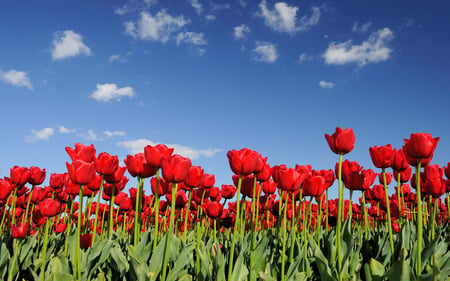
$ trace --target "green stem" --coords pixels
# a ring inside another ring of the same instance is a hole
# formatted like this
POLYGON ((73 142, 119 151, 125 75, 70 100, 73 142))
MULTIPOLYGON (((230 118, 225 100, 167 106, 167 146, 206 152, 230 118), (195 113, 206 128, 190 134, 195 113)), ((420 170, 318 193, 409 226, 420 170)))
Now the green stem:
POLYGON ((13 259, 12 266, 9 271, 8 278, 7 280, 10 281, 12 281, 13 276, 12 275, 13 269, 14 269, 17 257, 17 253, 20 252, 21 247, 21 243, 19 246, 19 241, 15 239, 13 242, 14 254, 13 259))
POLYGON ((79 199, 78 218, 77 230, 76 245, 76 262, 77 266, 78 280, 81 280, 81 268, 80 249, 80 244, 81 226, 81 222, 83 206, 83 185, 79 185, 79 199))
POLYGON ((44 240, 42 252, 42 256, 41 275, 41 281, 44 281, 45 276, 46 258, 47 249, 48 241, 48 236, 49 220, 50 219, 46 218, 45 232, 44 236, 44 240))
POLYGON ((291 245, 289 258, 289 262, 292 263, 293 259, 295 245, 296 239, 296 222, 295 218, 296 216, 295 211, 296 207, 295 202, 295 196, 293 191, 292 193, 292 209, 293 215, 292 213, 291 230, 291 245))
POLYGON ((363 191, 362 195, 362 199, 364 215, 364 226, 365 238, 367 241, 368 231, 368 219, 367 208, 365 200, 365 191, 363 191))
POLYGON ((142 178, 138 177, 138 182, 136 198, 135 214, 134 225, 134 246, 137 246, 138 243, 141 230, 141 225, 140 221, 141 217, 141 196, 143 196, 142 192, 143 188, 144 178, 142 178))
POLYGON ((338 209, 337 227, 336 238, 336 244, 338 255, 338 265, 339 281, 342 280, 342 260, 340 248, 341 232, 341 228, 342 204, 343 200, 342 191, 343 187, 342 186, 342 166, 343 154, 339 155, 338 177, 338 186, 339 190, 338 209))
POLYGON ((156 202, 155 203, 154 211, 155 215, 155 229, 153 245, 153 250, 154 252, 156 248, 158 243, 159 223, 159 205, 160 199, 158 194, 159 192, 159 173, 160 169, 158 169, 156 173, 156 182, 155 199, 156 202))
POLYGON ((187 224, 189 213, 192 197, 193 189, 191 186, 189 192, 189 197, 186 210, 184 224, 183 239, 184 243, 186 241, 187 233, 187 224))
POLYGON ((240 197, 241 185, 243 176, 241 174, 239 177, 237 190, 236 209, 236 214, 235 223, 233 231, 232 242, 229 259, 228 277, 228 281, 232 281, 231 278, 233 267, 233 266, 234 260, 233 262, 235 244, 236 240, 236 236, 239 228, 239 224, 240 212, 239 214, 240 206, 240 197))
POLYGON ((383 181, 385 193, 385 198, 387 210, 387 226, 389 231, 389 235, 391 252, 391 258, 393 261, 394 257, 394 247, 392 231, 391 218, 390 210, 390 206, 388 190, 387 186, 386 177, 385 168, 382 168, 383 181))
POLYGON ((421 160, 422 159, 420 159, 416 168, 416 184, 417 190, 416 194, 417 200, 417 207, 418 211, 417 218, 417 240, 418 238, 417 245, 417 261, 416 274, 417 276, 421 276, 422 267, 421 264, 422 242, 423 236, 422 238, 423 232, 423 226, 422 219, 423 221, 421 193, 420 182, 421 160))
POLYGON ((282 257, 281 278, 281 281, 284 281, 285 276, 285 259, 286 253, 285 255, 286 241, 286 224, 287 212, 288 196, 286 196, 286 200, 284 208, 282 226, 282 233, 283 237, 282 242, 282 253, 281 251, 282 257))
POLYGON ((160 280, 164 281, 166 280, 166 276, 168 264, 167 265, 168 261, 169 248, 172 236, 173 235, 174 223, 175 206, 177 187, 178 189, 178 183, 176 183, 174 187, 172 187, 171 207, 169 220, 169 228, 166 241, 164 255, 164 260, 162 264, 163 271, 162 274, 162 279, 160 280))
POLYGON ((28 222, 28 214, 29 208, 31 201, 32 196, 34 189, 34 184, 33 184, 30 192, 26 207, 25 218, 24 216, 23 222, 28 222))
POLYGON ((68 236, 69 236, 71 232, 72 223, 72 219, 73 209, 74 201, 72 198, 70 208, 70 212, 67 224, 66 236, 65 243, 65 249, 64 253, 66 258, 67 258, 68 252, 68 243, 69 241, 68 236))
POLYGON ((354 190, 350 189, 350 196, 349 207, 348 216, 349 222, 348 226, 350 234, 352 233, 352 201, 353 191, 354 190))
POLYGON ((110 200, 109 218, 109 225, 108 234, 109 238, 111 238, 113 230, 113 226, 114 222, 113 219, 114 205, 115 193, 115 189, 116 187, 114 183, 112 187, 112 192, 110 200))
POLYGON ((326 220, 325 223, 326 230, 325 231, 327 235, 328 233, 328 215, 329 217, 328 210, 328 204, 329 206, 328 197, 328 188, 326 191, 326 204, 325 217, 326 215, 325 220, 326 220))
MULTIPOLYGON (((98 194, 96 208, 95 215, 93 232, 92 245, 94 245, 95 240, 97 232, 98 214, 99 210, 100 200, 103 190, 104 179, 103 177, 101 183, 100 188, 98 194)), ((103 230, 103 227, 102 228, 103 230)))

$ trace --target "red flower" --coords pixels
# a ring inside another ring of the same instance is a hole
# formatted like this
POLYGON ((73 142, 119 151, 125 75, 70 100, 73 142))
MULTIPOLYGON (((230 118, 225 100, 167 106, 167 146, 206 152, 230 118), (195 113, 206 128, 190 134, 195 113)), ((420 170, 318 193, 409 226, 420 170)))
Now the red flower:
POLYGON ((338 127, 337 126, 335 133, 332 135, 325 134, 325 137, 328 144, 330 148, 334 153, 339 154, 346 154, 353 150, 354 147, 355 137, 353 130, 350 128, 344 129, 344 130, 338 127))
POLYGON ((439 165, 429 165, 424 168, 424 183, 421 187, 422 191, 426 194, 433 196, 434 198, 438 198, 444 194, 445 194, 446 190, 446 184, 444 180, 443 179, 443 169, 439 169, 439 165))
POLYGON ((237 190, 235 186, 231 185, 226 185, 224 184, 220 187, 222 187, 222 197, 226 199, 230 199, 233 198, 237 190))
POLYGON ((409 166, 408 165, 408 169, 402 171, 394 170, 394 178, 397 182, 398 178, 398 174, 400 173, 400 182, 403 183, 408 182, 410 180, 412 172, 412 168, 409 166))
POLYGON ((28 232, 29 228, 29 224, 27 223, 20 223, 22 224, 15 225, 11 225, 10 229, 12 237, 16 239, 21 239, 25 238, 28 232))
POLYGON ((86 249, 90 247, 91 247, 92 241, 92 234, 90 233, 86 233, 88 234, 81 234, 80 237, 80 248, 82 249, 86 249))
POLYGON ((66 152, 68 153, 72 161, 78 160, 80 159, 86 162, 90 163, 94 161, 95 157, 96 150, 92 144, 88 146, 86 146, 80 143, 76 143, 75 145, 75 149, 68 147, 65 148, 66 152))
POLYGON ((450 163, 449 161, 446 167, 444 167, 444 172, 447 179, 450 179, 450 163))
POLYGON ((126 167, 120 167, 113 173, 115 174, 108 175, 104 175, 104 180, 108 183, 112 184, 116 184, 120 182, 122 179, 126 170, 126 167))
POLYGON ((97 158, 95 158, 95 165, 97 173, 101 175, 110 175, 114 173, 119 167, 119 163, 118 156, 111 156, 109 153, 103 152, 99 154, 97 158))
POLYGON ((189 169, 188 175, 186 177, 184 181, 184 184, 189 187, 192 188, 197 187, 201 184, 204 173, 204 170, 199 166, 191 166, 189 169))
POLYGON ((364 179, 363 188, 365 190, 369 189, 370 187, 374 182, 377 175, 372 169, 368 169, 366 170, 362 170, 362 174, 364 175, 364 179))
POLYGON ((395 151, 395 149, 393 150, 391 145, 389 143, 388 145, 382 146, 378 146, 370 147, 369 150, 372 161, 375 167, 380 168, 388 168, 391 166, 393 159, 395 151))
MULTIPOLYGON (((349 181, 352 173, 355 172, 359 173, 363 168, 364 167, 361 167, 357 161, 349 161, 347 158, 342 164, 342 172, 341 176, 343 181, 345 182, 349 181)), ((340 164, 336 163, 335 168, 335 174, 338 175, 338 171, 339 165, 340 164)))
MULTIPOLYGON (((392 173, 388 172, 389 173, 385 173, 386 179, 386 185, 389 185, 392 181, 393 176, 392 173)), ((378 175, 379 182, 380 184, 384 184, 384 180, 383 175, 384 174, 380 173, 378 175)))
POLYGON ((93 181, 87 185, 87 188, 91 190, 91 191, 95 191, 99 190, 102 182, 102 177, 100 175, 96 175, 93 181))
POLYGON ((162 174, 165 180, 172 183, 178 183, 183 182, 187 175, 191 166, 191 159, 183 157, 178 154, 173 155, 168 158, 162 158, 161 162, 162 174))
POLYGON ((39 185, 43 183, 45 179, 46 175, 46 171, 47 170, 38 168, 38 167, 33 166, 29 168, 30 172, 30 177, 28 181, 30 184, 35 185, 39 185))
POLYGON ((266 194, 274 194, 276 192, 277 184, 276 182, 271 179, 270 179, 267 181, 263 182, 261 187, 263 192, 266 194))
MULTIPOLYGON (((158 192, 158 196, 160 197, 166 194, 169 187, 168 186, 169 183, 164 180, 163 178, 159 178, 158 192)), ((151 184, 151 189, 153 194, 156 194, 156 179, 157 178, 153 177, 150 182, 151 184)))
POLYGON ((242 176, 248 175, 254 172, 256 168, 258 163, 258 158, 261 156, 257 152, 247 148, 244 148, 238 151, 234 150, 228 151, 227 155, 229 162, 230 167, 233 172, 237 175, 244 175, 242 176))
MULTIPOLYGON (((186 206, 187 200, 186 194, 184 191, 180 190, 178 192, 177 190, 175 201, 175 208, 178 209, 182 209, 186 206)), ((169 205, 170 204, 171 204, 172 197, 171 194, 167 194, 166 197, 169 205)))
POLYGON ((144 153, 138 153, 133 156, 129 155, 127 155, 127 157, 124 161, 128 170, 129 173, 134 177, 147 178, 151 177, 155 175, 158 168, 155 167, 147 163, 144 153))
POLYGON ((325 179, 321 176, 313 176, 306 178, 303 183, 303 196, 309 196, 318 197, 322 195, 326 189, 327 187, 325 181, 325 179))
POLYGON ((207 216, 213 219, 217 219, 217 218, 221 217, 223 210, 223 205, 216 201, 211 201, 213 202, 207 202, 204 209, 207 216))
POLYGON ((133 206, 132 201, 130 197, 125 197, 121 199, 120 204, 120 209, 124 210, 125 211, 129 211, 133 209, 133 206))
POLYGON ((209 196, 211 201, 220 201, 222 197, 221 192, 219 188, 215 186, 214 186, 209 189, 209 196))
POLYGON ((209 188, 213 187, 213 186, 215 182, 215 176, 207 173, 205 173, 203 177, 202 181, 200 185, 205 188, 209 188))
POLYGON ((384 199, 385 199, 385 193, 383 185, 374 185, 372 189, 371 190, 371 197, 374 199, 372 200, 380 201, 384 199))
POLYGON ((52 198, 45 198, 43 201, 39 202, 39 204, 40 210, 42 215, 46 217, 53 217, 57 215, 60 212, 61 204, 59 201, 51 199, 52 198))
POLYGON ((52 173, 50 177, 50 186, 55 189, 61 189, 64 185, 64 180, 65 174, 60 174, 52 173))
POLYGON ((28 168, 24 167, 14 166, 14 167, 10 169, 10 179, 13 184, 20 185, 27 183, 31 175, 31 173, 28 168))
POLYGON ((269 180, 272 174, 272 169, 268 163, 265 163, 263 169, 259 172, 257 174, 257 180, 261 182, 265 182, 265 181, 269 180))
POLYGON ((144 149, 144 152, 147 163, 155 168, 160 168, 161 166, 161 160, 164 156, 164 158, 169 158, 172 154, 174 150, 173 148, 168 148, 166 145, 162 144, 158 144, 154 146, 147 145, 144 149))
POLYGON ((64 223, 60 223, 56 225, 55 232, 58 233, 62 233, 66 230, 67 226, 68 225, 64 223))
POLYGON ((287 169, 285 166, 275 166, 273 169, 273 175, 274 181, 278 183, 278 188, 285 191, 293 191, 298 190, 306 177, 306 175, 300 173, 296 170, 292 168, 287 169))
POLYGON ((410 139, 404 139, 405 144, 403 148, 404 153, 407 160, 410 165, 415 166, 417 161, 420 159, 426 159, 428 163, 431 159, 436 148, 440 138, 432 138, 431 134, 422 133, 410 134, 410 139))
POLYGON ((5 179, 0 179, 0 200, 7 200, 14 188, 14 185, 10 183, 11 182, 5 179))
POLYGON ((401 150, 396 150, 394 153, 393 160, 391 164, 392 169, 395 170, 399 171, 403 171, 409 168, 409 165, 404 154, 403 149, 399 149, 401 150))
POLYGON ((66 163, 67 168, 71 179, 73 183, 81 185, 86 185, 90 183, 95 178, 96 172, 94 164, 85 162, 86 161, 80 160, 75 160, 72 164, 66 163))

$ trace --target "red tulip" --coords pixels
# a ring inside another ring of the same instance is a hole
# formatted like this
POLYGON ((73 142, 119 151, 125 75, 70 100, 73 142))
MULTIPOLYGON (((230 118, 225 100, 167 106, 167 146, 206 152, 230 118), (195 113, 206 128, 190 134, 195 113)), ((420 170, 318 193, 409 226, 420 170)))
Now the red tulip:
POLYGON ((72 161, 79 160, 79 159, 89 163, 93 162, 95 158, 96 149, 94 148, 93 144, 86 146, 80 143, 76 143, 75 145, 75 149, 68 147, 64 148, 69 155, 72 161))
POLYGON ((90 183, 95 178, 96 172, 94 164, 85 162, 86 161, 80 160, 75 160, 72 164, 66 163, 67 168, 71 179, 73 183, 81 185, 86 185, 90 183))
POLYGON ((404 154, 403 149, 399 149, 401 150, 396 150, 394 153, 393 160, 391 164, 392 169, 395 170, 399 171, 403 171, 409 168, 409 165, 404 154))
POLYGON ((101 175, 109 175, 114 174, 114 173, 119 167, 119 163, 118 156, 112 156, 108 153, 104 152, 101 152, 95 159, 95 165, 97 173, 101 175))
POLYGON ((374 185, 372 189, 371 190, 371 196, 374 200, 379 201, 385 199, 385 193, 383 185, 379 184, 381 185, 374 185))
POLYGON ((368 169, 366 170, 362 170, 362 175, 363 173, 364 177, 363 189, 366 190, 370 188, 374 182, 377 175, 372 169, 368 169))
POLYGON ((409 166, 408 165, 408 169, 402 171, 394 170, 394 178, 397 182, 398 178, 398 174, 400 173, 400 182, 403 183, 408 182, 410 180, 412 172, 412 168, 409 166))
POLYGON ((189 169, 188 175, 186 177, 184 181, 184 184, 189 187, 192 188, 200 186, 204 174, 204 170, 199 166, 191 166, 189 169))
POLYGON ((11 182, 5 179, 0 179, 0 200, 7 200, 14 188, 14 185, 10 183, 11 182))
POLYGON ((215 186, 214 186, 209 189, 209 196, 211 201, 220 201, 222 194, 221 196, 221 192, 219 188, 215 186))
POLYGON ((215 182, 215 176, 207 173, 205 173, 203 177, 202 181, 200 185, 205 188, 209 188, 213 187, 213 186, 215 182))
POLYGON ((64 180, 65 174, 60 174, 52 173, 50 177, 50 182, 49 182, 51 187, 55 189, 61 189, 64 185, 64 180))
POLYGON ((132 201, 130 197, 125 197, 121 199, 120 205, 120 209, 124 210, 125 211, 129 211, 133 209, 133 206, 132 201))
POLYGON ((156 168, 151 165, 147 163, 144 153, 138 153, 133 156, 129 155, 127 155, 127 157, 124 161, 126 165, 126 167, 128 171, 133 177, 148 178, 153 176, 156 174, 157 168, 156 168))
POLYGON ((369 150, 372 161, 375 167, 380 168, 388 168, 391 166, 393 159, 395 151, 395 149, 393 150, 391 145, 389 143, 388 145, 382 146, 378 146, 370 147, 369 150))
POLYGON ((55 230, 56 233, 61 233, 65 232, 65 231, 67 228, 67 224, 63 223, 60 223, 56 225, 55 230))
POLYGON ((183 157, 178 154, 173 155, 168 158, 163 158, 161 161, 162 174, 165 180, 172 183, 179 183, 184 181, 188 174, 189 170, 191 166, 191 159, 183 157))
POLYGON ((267 181, 263 182, 261 187, 263 192, 266 194, 274 194, 276 192, 277 184, 276 182, 270 179, 267 181))
POLYGON ((116 184, 120 182, 122 179, 126 170, 126 167, 120 167, 113 173, 115 174, 108 175, 104 175, 104 180, 108 183, 112 184, 116 184))
POLYGON ((11 225, 10 229, 12 237, 16 239, 22 239, 26 237, 29 229, 29 224, 27 223, 20 223, 20 224, 13 226, 15 225, 11 225))
POLYGON ((268 163, 265 163, 263 169, 259 172, 257 174, 257 180, 261 182, 265 182, 265 181, 269 180, 272 174, 272 169, 268 163))
MULTIPOLYGON (((178 209, 182 209, 186 206, 187 200, 186 194, 184 191, 180 190, 178 192, 177 190, 175 201, 175 208, 178 209)), ((170 204, 171 204, 172 197, 171 194, 167 194, 166 197, 169 205, 170 204)))
POLYGON ((313 176, 321 176, 324 178, 325 182, 327 188, 331 186, 334 182, 335 178, 334 172, 330 169, 328 170, 313 170, 312 173, 313 176))
POLYGON ((81 234, 80 237, 80 248, 83 249, 89 249, 87 248, 91 247, 92 241, 92 234, 90 233, 86 233, 88 234, 81 234))
MULTIPOLYGON (((166 194, 169 187, 169 183, 164 180, 163 178, 159 178, 158 192, 158 196, 160 197, 166 194)), ((157 178, 153 177, 150 182, 151 184, 151 189, 153 194, 156 194, 156 179, 157 178)))
POLYGON ((237 175, 241 175, 245 176, 255 172, 258 162, 258 158, 261 156, 257 152, 247 148, 244 148, 238 151, 234 150, 228 151, 227 155, 229 162, 230 167, 233 172, 237 175))
POLYGON ((52 198, 45 198, 43 201, 39 202, 39 204, 40 210, 43 216, 48 217, 53 217, 57 215, 60 212, 61 204, 59 201, 51 199, 52 198))
POLYGON ((220 217, 221 217, 223 209, 223 205, 216 201, 211 201, 213 202, 207 202, 204 209, 207 216, 211 218, 212 219, 216 219, 220 217))
POLYGON ((230 199, 233 198, 237 190, 235 186, 231 185, 226 185, 224 184, 220 187, 222 187, 222 197, 226 199, 230 199))
POLYGON ((98 191, 100 188, 102 181, 102 176, 98 175, 97 174, 92 182, 87 185, 87 189, 88 188, 92 191, 98 191))
POLYGON ((155 168, 160 168, 161 166, 161 160, 164 156, 164 158, 169 158, 172 154, 174 150, 173 148, 168 148, 166 145, 162 144, 158 144, 154 146, 147 145, 144 149, 144 152, 146 160, 148 164, 155 168))
MULTIPOLYGON (((393 176, 392 173, 388 172, 389 173, 385 173, 386 179, 386 185, 389 185, 392 181, 393 176)), ((380 173, 378 175, 379 182, 380 184, 384 184, 384 180, 383 175, 384 174, 380 173)))
POLYGON ((70 175, 68 174, 69 173, 65 174, 64 184, 65 188, 64 190, 67 194, 71 195, 75 195, 74 196, 79 194, 79 185, 74 183, 71 179, 70 175))
POLYGON ((321 176, 313 176, 306 178, 303 183, 303 196, 309 196, 318 197, 322 195, 326 189, 327 187, 325 181, 325 179, 321 176))
POLYGON ((335 133, 332 135, 325 134, 325 137, 330 148, 334 153, 339 154, 346 154, 353 150, 354 147, 355 137, 353 130, 350 128, 344 129, 344 130, 338 127, 337 126, 335 133))
POLYGON ((440 138, 432 138, 432 134, 420 133, 412 134, 411 133, 409 141, 408 138, 404 140, 405 144, 403 148, 404 153, 407 160, 410 165, 415 166, 417 161, 420 159, 432 160, 431 159, 436 148, 440 138))
POLYGON ((301 174, 296 170, 291 168, 287 169, 283 166, 275 166, 273 169, 273 175, 274 181, 278 183, 278 188, 284 191, 293 191, 298 190, 306 177, 306 175, 305 174, 301 174))
POLYGON ((10 169, 10 179, 13 184, 20 185, 27 183, 31 175, 31 173, 28 168, 24 167, 14 166, 14 167, 10 169))
POLYGON ((450 179, 450 163, 449 161, 446 167, 444 167, 444 172, 447 179, 450 179))
POLYGON ((46 171, 45 169, 41 169, 38 167, 33 166, 29 168, 30 172, 30 177, 28 181, 30 184, 35 185, 39 185, 43 183, 45 179, 46 175, 46 171))
POLYGON ((421 190, 426 194, 433 196, 434 198, 438 198, 444 194, 446 193, 446 184, 444 180, 443 179, 443 169, 439 169, 439 165, 430 165, 425 167, 423 175, 424 175, 424 183, 425 184, 421 185, 421 190))

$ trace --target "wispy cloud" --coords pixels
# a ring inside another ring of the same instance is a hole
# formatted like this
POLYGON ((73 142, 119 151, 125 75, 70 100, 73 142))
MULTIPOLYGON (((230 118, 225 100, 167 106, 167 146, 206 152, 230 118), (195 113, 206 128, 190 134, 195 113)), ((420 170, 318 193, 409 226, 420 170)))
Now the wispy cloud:
POLYGON ((105 83, 107 84, 97 84, 97 89, 89 96, 92 98, 98 101, 99 102, 107 102, 111 100, 114 100, 119 101, 124 97, 132 97, 135 95, 134 91, 132 87, 128 87, 118 88, 116 84, 111 84, 105 83))
POLYGON ((74 57, 79 55, 83 55, 87 56, 91 55, 91 51, 89 47, 85 45, 83 41, 83 37, 79 34, 71 30, 64 31, 59 31, 55 33, 53 39, 52 44, 53 46, 51 55, 53 60, 62 60, 67 58, 74 57))
POLYGON ((372 24, 372 22, 368 22, 364 24, 360 24, 359 22, 355 22, 352 27, 352 31, 354 32, 365 33, 368 31, 372 24))
POLYGON ((252 50, 252 56, 255 61, 257 61, 267 63, 274 63, 278 58, 278 54, 277 50, 276 45, 273 44, 268 42, 257 41, 256 43, 256 47, 252 50))
POLYGON ((189 0, 189 1, 191 5, 196 11, 199 16, 202 13, 203 9, 203 7, 201 3, 200 4, 198 0, 189 0))
POLYGON ((302 63, 306 61, 312 60, 314 58, 310 55, 305 53, 302 53, 299 57, 297 61, 297 63, 301 64, 302 63))
POLYGON ((125 132, 121 131, 107 131, 109 130, 103 132, 103 134, 107 136, 105 137, 111 138, 109 137, 120 136, 125 136, 126 134, 125 132))
POLYGON ((31 130, 31 135, 26 137, 25 140, 27 142, 34 142, 42 140, 48 141, 53 135, 54 137, 55 132, 54 128, 43 128, 45 129, 37 130, 31 130))
POLYGON ((319 86, 322 88, 326 89, 330 89, 334 87, 335 85, 334 83, 325 81, 324 80, 320 80, 322 81, 319 81, 319 86))
POLYGON ((0 80, 4 82, 12 85, 18 87, 25 87, 31 90, 33 90, 33 84, 32 84, 30 79, 28 76, 27 72, 11 69, 7 71, 2 71, 0 68, 0 80))
POLYGON ((237 40, 242 39, 246 39, 251 30, 250 29, 247 25, 243 24, 234 27, 234 39, 237 40))
POLYGON ((58 132, 62 134, 65 134, 72 133, 76 132, 76 129, 69 129, 64 126, 61 125, 56 127, 58 127, 58 132))
POLYGON ((351 40, 341 43, 332 42, 328 47, 323 56, 326 64, 342 65, 350 63, 356 63, 360 66, 363 66, 369 63, 376 63, 387 60, 390 56, 393 50, 387 44, 394 39, 394 35, 390 28, 385 27, 371 34, 368 39, 360 44, 353 44, 351 40))
POLYGON ((263 17, 265 25, 275 31, 280 32, 284 32, 294 34, 300 31, 305 31, 310 29, 314 25, 318 24, 321 14, 320 7, 313 7, 311 15, 309 16, 306 15, 300 18, 297 18, 297 13, 299 8, 294 6, 290 6, 284 2, 279 2, 275 3, 273 9, 269 9, 267 6, 266 0, 262 0, 259 5, 259 10, 257 16, 263 17))
MULTIPOLYGON (((174 153, 182 155, 191 159, 197 159, 202 156, 207 157, 212 157, 223 149, 199 149, 185 146, 178 144, 165 144, 169 147, 174 148, 174 153)), ((152 145, 153 146, 159 143, 157 143, 147 139, 138 139, 134 140, 119 142, 118 146, 124 147, 129 153, 134 154, 139 153, 144 151, 144 147, 148 145, 152 145)))
POLYGON ((88 129, 87 132, 79 134, 80 137, 86 140, 91 141, 100 141, 104 140, 96 134, 95 133, 92 129, 88 129))

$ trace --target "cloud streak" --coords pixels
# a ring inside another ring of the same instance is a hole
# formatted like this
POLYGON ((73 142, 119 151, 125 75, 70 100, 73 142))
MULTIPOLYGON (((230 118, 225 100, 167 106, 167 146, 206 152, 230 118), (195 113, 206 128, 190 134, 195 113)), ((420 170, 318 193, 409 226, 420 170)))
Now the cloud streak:
POLYGON ((97 84, 97 89, 89 96, 99 102, 104 102, 104 103, 108 102, 112 100, 120 101, 123 97, 134 97, 135 93, 132 87, 128 87, 118 88, 116 84, 111 84, 108 83, 104 84, 97 84))
POLYGON ((0 80, 8 84, 18 87, 25 87, 31 90, 33 90, 33 84, 32 84, 30 79, 28 76, 27 72, 11 69, 7 71, 2 71, 0 68, 0 80))

